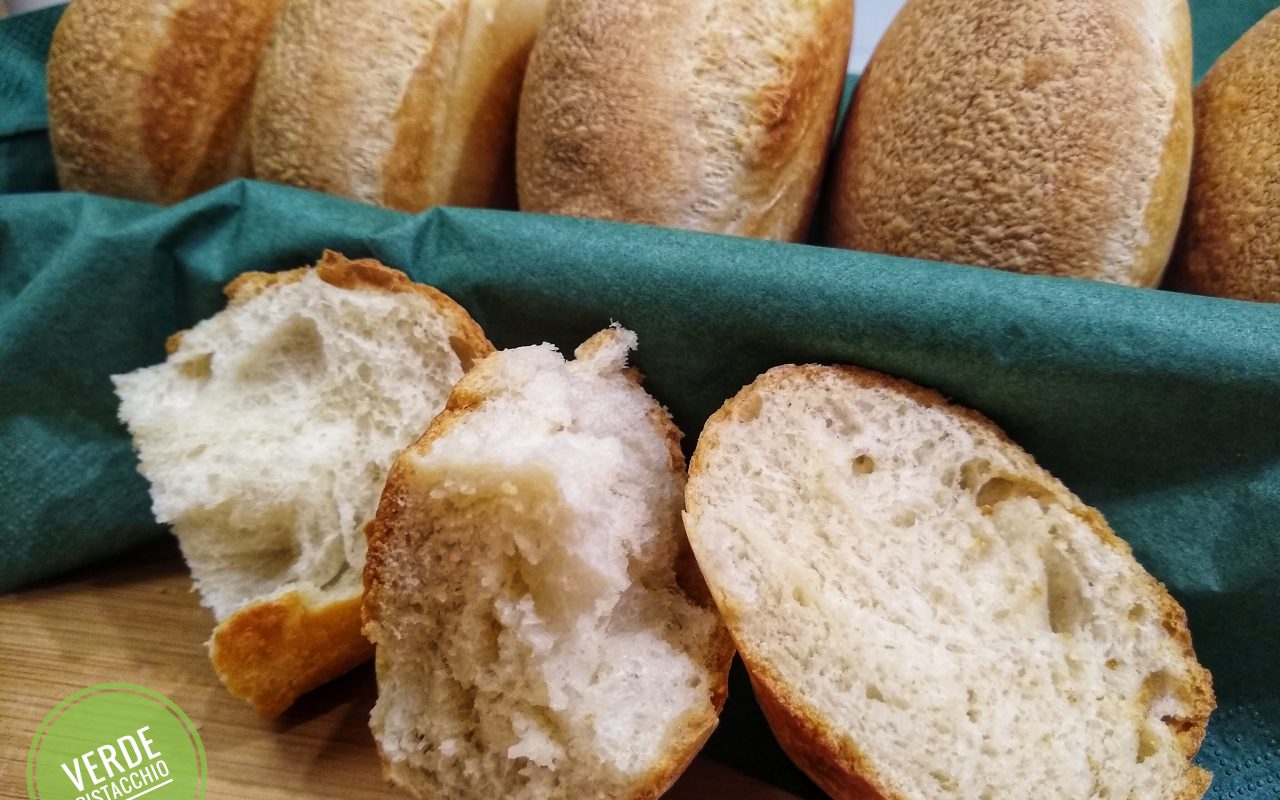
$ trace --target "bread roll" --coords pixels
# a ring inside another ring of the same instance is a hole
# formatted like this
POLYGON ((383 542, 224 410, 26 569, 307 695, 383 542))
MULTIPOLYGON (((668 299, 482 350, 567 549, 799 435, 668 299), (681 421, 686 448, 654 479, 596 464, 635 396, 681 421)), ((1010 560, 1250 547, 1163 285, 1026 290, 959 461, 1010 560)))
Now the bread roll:
POLYGON ((1280 302, 1280 10, 1273 11, 1223 54, 1194 91, 1196 143, 1182 248, 1169 278, 1172 287, 1204 294, 1247 300, 1280 302))
POLYGON ((274 717, 297 697, 373 655, 360 630, 361 574, 365 556, 363 525, 373 516, 387 471, 398 452, 421 435, 469 364, 493 349, 475 322, 449 298, 371 260, 350 261, 329 252, 317 267, 275 274, 247 273, 228 286, 229 308, 172 339, 166 362, 114 378, 122 419, 128 426, 140 458, 140 470, 150 483, 155 517, 173 528, 205 604, 217 619, 210 652, 214 667, 232 694, 249 700, 260 714, 274 717))
POLYGON ((908 0, 877 48, 859 84, 839 148, 826 227, 826 241, 840 247, 1041 274, 1077 277, 1138 286, 1156 286, 1166 266, 1182 215, 1191 157, 1191 43, 1187 0, 908 0))
POLYGON ((852 0, 686 0, 660 3, 607 0, 556 0, 532 54, 521 103, 517 149, 517 177, 521 209, 783 240, 800 240, 806 233, 816 198, 845 73, 852 27, 852 0))
POLYGON ((172 203, 234 178, 251 174, 245 132, 257 66, 281 0, 74 0, 63 14, 53 36, 47 67, 50 136, 60 185, 64 190, 85 191, 159 203, 172 203))
POLYGON ((635 334, 615 327, 590 338, 567 363, 549 344, 503 351, 480 362, 456 387, 445 410, 417 443, 396 459, 369 533, 369 555, 365 570, 367 631, 377 646, 378 700, 370 720, 389 779, 418 797, 458 800, 636 800, 657 798, 681 773, 715 727, 733 652, 689 552, 679 517, 685 476, 677 429, 624 365, 635 334))
POLYGON ((847 367, 787 366, 771 370, 730 400, 706 424, 693 457, 686 494, 686 525, 697 559, 747 668, 762 708, 785 751, 836 800, 1071 799, 1192 800, 1203 795, 1211 776, 1192 764, 1214 702, 1209 676, 1195 658, 1183 611, 1102 519, 980 415, 948 404, 937 394, 873 372, 847 367))
POLYGON ((418 211, 433 205, 514 206, 513 139, 519 89, 529 50, 543 14, 545 0, 288 0, 268 49, 254 101, 251 142, 257 175, 263 179, 327 192, 406 211, 418 211))

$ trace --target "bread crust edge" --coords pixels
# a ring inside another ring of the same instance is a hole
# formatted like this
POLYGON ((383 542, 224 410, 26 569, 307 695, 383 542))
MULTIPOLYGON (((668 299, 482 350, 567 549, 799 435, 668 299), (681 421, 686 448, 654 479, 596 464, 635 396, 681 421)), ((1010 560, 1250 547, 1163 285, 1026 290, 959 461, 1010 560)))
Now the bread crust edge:
POLYGON ((274 718, 286 710, 301 695, 341 675, 373 657, 373 646, 360 635, 360 594, 358 589, 354 595, 323 604, 309 603, 300 592, 291 591, 277 598, 255 602, 239 610, 215 628, 209 646, 211 662, 221 681, 232 695, 250 702, 257 713, 264 718, 274 718))

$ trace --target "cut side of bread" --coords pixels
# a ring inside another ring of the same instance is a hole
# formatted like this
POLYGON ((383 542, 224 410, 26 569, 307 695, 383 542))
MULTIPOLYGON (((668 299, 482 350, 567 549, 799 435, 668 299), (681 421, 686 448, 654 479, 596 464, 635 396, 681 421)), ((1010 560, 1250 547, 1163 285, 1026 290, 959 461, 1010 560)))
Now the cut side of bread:
POLYGON ((469 364, 493 350, 477 324, 452 299, 372 260, 351 261, 329 251, 316 267, 274 274, 246 273, 227 287, 228 308, 171 339, 166 362, 113 378, 144 475, 150 483, 155 517, 173 528, 203 601, 219 621, 211 643, 211 659, 226 687, 268 717, 282 712, 296 697, 372 656, 360 631, 361 572, 365 557, 364 524, 373 516, 384 480, 395 456, 423 432, 469 364))
POLYGON ((1235 299, 1280 303, 1280 185, 1276 172, 1280 157, 1280 8, 1270 12, 1224 53, 1195 89, 1195 151, 1181 250, 1170 273, 1172 288, 1235 299))
POLYGON ((257 68, 283 0, 74 0, 63 14, 53 37, 48 62, 49 133, 61 188, 171 204, 228 180, 251 175, 246 131, 257 68))
POLYGON ((515 114, 526 62, 544 12, 546 0, 287 0, 265 56, 253 103, 251 134, 255 174, 262 179, 323 191, 411 212, 440 204, 510 208, 515 202, 514 167, 515 114))
POLYGON ((760 703, 785 751, 835 798, 1025 800, 1029 798, 1163 800, 1199 798, 1208 786, 1209 774, 1192 764, 1214 702, 1209 675, 1195 658, 1183 611, 1101 518, 984 418, 919 387, 852 367, 786 366, 769 371, 725 404, 706 424, 691 464, 684 519, 699 564, 750 673, 760 703))
POLYGON ((852 0, 689 0, 677 3, 636 3, 613 0, 562 0, 552 5, 533 51, 521 99, 517 139, 517 178, 521 209, 781 240, 800 240, 807 234, 834 125, 849 52, 853 9, 852 0))
POLYGON ((548 344, 499 352, 478 364, 456 387, 445 410, 391 470, 376 518, 368 525, 369 555, 365 570, 365 630, 377 648, 378 699, 370 722, 390 780, 421 798, 654 798, 663 792, 685 768, 716 725, 733 651, 695 566, 679 519, 685 475, 677 428, 624 364, 635 334, 613 327, 589 339, 568 362, 548 344))
POLYGON ((1191 159, 1191 29, 1187 0, 908 0, 879 43, 858 85, 837 153, 826 225, 826 240, 838 247, 1011 270, 1143 286, 1158 285, 1169 259, 1184 209, 1191 159))

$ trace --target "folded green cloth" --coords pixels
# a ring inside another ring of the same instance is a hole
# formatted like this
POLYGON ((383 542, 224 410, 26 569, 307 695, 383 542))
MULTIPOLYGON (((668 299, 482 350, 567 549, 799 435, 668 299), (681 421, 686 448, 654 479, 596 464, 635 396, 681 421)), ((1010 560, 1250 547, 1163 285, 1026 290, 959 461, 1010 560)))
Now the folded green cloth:
MULTIPOLYGON (((314 262, 324 248, 381 259, 447 291, 473 313, 499 347, 551 340, 567 349, 615 319, 638 331, 637 361, 652 392, 670 407, 690 447, 709 412, 764 369, 785 362, 847 362, 875 368, 930 386, 987 414, 1106 517, 1187 609, 1198 655, 1213 672, 1220 703, 1199 761, 1217 774, 1210 798, 1275 798, 1280 790, 1280 427, 1280 307, 905 260, 866 254, 533 215, 442 209, 414 217, 284 187, 238 181, 169 209, 73 194, 0 195, 0 591, 117 553, 165 532, 153 523, 108 376, 160 361, 166 336, 222 308, 221 286, 245 269, 281 269, 314 262)), ((49 160, 38 130, 44 107, 36 74, 55 11, 0 22, 0 188, 13 192, 49 187, 49 160)), ((772 743, 740 671, 710 754, 794 792, 818 797, 772 743)), ((1271 4, 1197 3, 1200 67, 1271 4), (1202 8, 1222 12, 1210 27, 1202 8)))

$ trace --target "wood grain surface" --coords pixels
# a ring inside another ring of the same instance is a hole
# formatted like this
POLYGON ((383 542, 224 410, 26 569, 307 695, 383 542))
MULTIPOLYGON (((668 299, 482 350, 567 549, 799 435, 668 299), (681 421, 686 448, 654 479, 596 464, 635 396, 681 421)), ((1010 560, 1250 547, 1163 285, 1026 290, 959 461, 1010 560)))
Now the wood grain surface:
MULTIPOLYGON (((248 706, 226 694, 208 662, 205 643, 213 626, 212 614, 200 606, 175 545, 167 540, 108 563, 0 598, 0 798, 25 798, 25 757, 37 726, 59 700, 91 684, 122 681, 140 684, 170 697, 197 725, 206 748, 209 767, 208 798, 386 798, 409 797, 383 782, 367 722, 376 695, 372 669, 367 665, 304 697, 278 720, 262 721, 248 706)), ((676 800, 794 800, 793 796, 700 757, 666 797, 676 800)))

